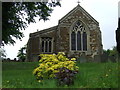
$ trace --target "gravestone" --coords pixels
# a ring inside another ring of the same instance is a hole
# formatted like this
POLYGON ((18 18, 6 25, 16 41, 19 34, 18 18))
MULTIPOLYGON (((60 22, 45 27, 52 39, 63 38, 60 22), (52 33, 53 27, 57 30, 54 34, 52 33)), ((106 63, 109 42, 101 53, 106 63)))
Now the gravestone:
POLYGON ((94 58, 94 62, 101 62, 101 58, 100 55, 95 55, 94 58))
POLYGON ((108 62, 108 55, 105 53, 101 55, 101 62, 108 62))
POLYGON ((77 61, 81 63, 85 63, 87 60, 86 56, 84 54, 80 56, 77 60, 77 61))

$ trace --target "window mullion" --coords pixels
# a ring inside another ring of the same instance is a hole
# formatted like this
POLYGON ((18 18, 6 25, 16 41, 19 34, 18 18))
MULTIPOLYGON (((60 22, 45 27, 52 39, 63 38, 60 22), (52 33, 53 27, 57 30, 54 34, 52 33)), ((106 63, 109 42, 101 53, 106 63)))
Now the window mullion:
POLYGON ((81 31, 81 51, 83 51, 83 33, 81 31))
POLYGON ((76 52, 77 50, 77 30, 75 34, 76 34, 76 52))

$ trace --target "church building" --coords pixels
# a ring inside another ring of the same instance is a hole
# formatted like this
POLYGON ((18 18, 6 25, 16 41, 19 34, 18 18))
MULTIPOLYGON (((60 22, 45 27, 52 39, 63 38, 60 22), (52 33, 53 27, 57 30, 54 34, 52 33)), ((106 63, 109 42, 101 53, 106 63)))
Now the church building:
POLYGON ((101 56, 103 48, 102 44, 100 26, 99 28, 99 23, 87 12, 78 4, 77 6, 62 18, 58 21, 58 25, 53 27, 52 27, 42 30, 32 33, 30 33, 29 38, 27 45, 27 57, 26 61, 38 61, 38 55, 41 54, 51 54, 61 52, 65 52, 65 53, 69 58, 74 57, 78 58, 82 56, 86 56, 84 57, 88 58, 88 61, 91 60, 90 58, 94 59, 95 55, 101 56))

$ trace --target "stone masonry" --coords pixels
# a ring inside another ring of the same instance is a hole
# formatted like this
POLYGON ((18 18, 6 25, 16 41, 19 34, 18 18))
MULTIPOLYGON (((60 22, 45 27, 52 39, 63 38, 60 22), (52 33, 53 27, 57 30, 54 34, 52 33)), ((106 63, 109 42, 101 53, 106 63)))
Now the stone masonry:
MULTIPOLYGON (((46 53, 48 52, 42 52, 42 43, 43 43, 41 39, 43 37, 48 37, 52 38, 52 45, 51 43, 49 47, 51 47, 51 52, 48 53, 52 54, 52 53, 65 52, 67 56, 68 57, 79 57, 84 55, 87 58, 92 58, 94 59, 90 59, 89 59, 85 61, 93 60, 93 61, 97 59, 95 59, 94 60, 95 54, 96 55, 98 56, 96 58, 100 57, 102 53, 103 48, 102 44, 101 33, 99 25, 99 23, 88 13, 78 4, 74 9, 69 12, 69 13, 59 20, 58 25, 53 27, 36 32, 30 34, 29 39, 27 45, 27 57, 26 61, 38 61, 38 55, 42 53, 46 53), (79 19, 82 23, 83 23, 86 30, 87 36, 87 51, 72 51, 70 47, 71 47, 70 41, 70 37, 72 28, 74 25, 79 19)), ((100 61, 99 59, 98 61, 100 61)))

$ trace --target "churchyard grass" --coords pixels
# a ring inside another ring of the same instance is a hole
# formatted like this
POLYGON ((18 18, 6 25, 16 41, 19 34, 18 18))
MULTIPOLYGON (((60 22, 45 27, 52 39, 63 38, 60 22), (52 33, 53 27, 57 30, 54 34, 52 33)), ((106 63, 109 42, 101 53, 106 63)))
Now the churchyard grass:
POLYGON ((56 84, 56 80, 54 79, 43 80, 43 82, 37 82, 37 81, 33 75, 32 73, 33 69, 37 67, 38 63, 39 62, 3 62, 2 67, 2 87, 5 88, 118 88, 118 63, 111 63, 113 62, 105 63, 77 63, 77 64, 79 67, 79 72, 76 76, 74 80, 74 85, 70 86, 57 86, 56 84))

